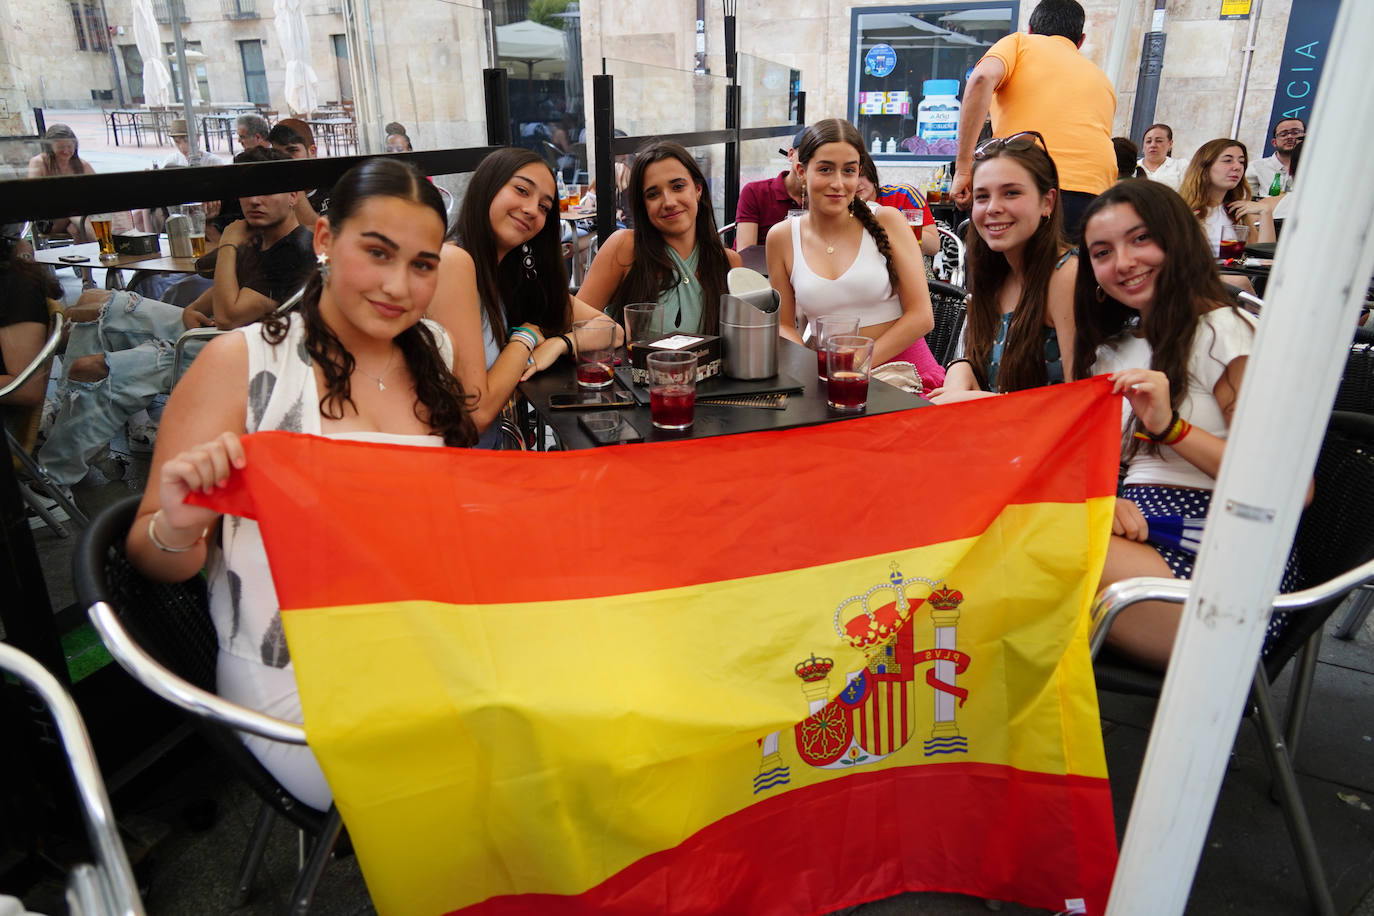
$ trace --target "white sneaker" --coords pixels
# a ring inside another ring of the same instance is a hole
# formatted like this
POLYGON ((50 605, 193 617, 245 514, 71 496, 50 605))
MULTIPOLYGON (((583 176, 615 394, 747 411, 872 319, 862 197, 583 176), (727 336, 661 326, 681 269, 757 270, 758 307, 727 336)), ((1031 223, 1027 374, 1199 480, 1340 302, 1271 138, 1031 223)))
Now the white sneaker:
POLYGON ((130 420, 126 425, 126 436, 131 452, 151 453, 154 447, 159 421, 151 418, 142 421, 130 420))

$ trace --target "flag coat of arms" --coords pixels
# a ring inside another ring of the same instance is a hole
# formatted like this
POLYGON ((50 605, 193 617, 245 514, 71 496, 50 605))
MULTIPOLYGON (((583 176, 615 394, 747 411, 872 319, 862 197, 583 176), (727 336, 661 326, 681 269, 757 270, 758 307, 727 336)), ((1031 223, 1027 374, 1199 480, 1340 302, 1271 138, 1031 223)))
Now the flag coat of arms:
POLYGON ((259 521, 268 552, 312 747, 330 781, 378 910, 385 914, 650 913, 821 913, 910 890, 959 892, 1058 910, 1103 911, 1116 861, 1115 835, 1087 640, 1087 615, 1111 531, 1121 407, 1103 378, 968 403, 773 432, 552 454, 409 448, 265 432, 245 438, 247 466, 214 495, 196 500, 259 521))

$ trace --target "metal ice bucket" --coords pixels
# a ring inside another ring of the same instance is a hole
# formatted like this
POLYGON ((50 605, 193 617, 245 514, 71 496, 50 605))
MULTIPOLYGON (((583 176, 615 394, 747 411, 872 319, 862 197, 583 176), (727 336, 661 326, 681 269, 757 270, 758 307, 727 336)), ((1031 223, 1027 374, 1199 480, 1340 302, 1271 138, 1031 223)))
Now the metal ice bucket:
POLYGON ((722 294, 720 300, 720 336, 722 341, 723 373, 729 377, 746 380, 771 378, 777 374, 779 319, 777 293, 769 287, 740 295, 722 294))

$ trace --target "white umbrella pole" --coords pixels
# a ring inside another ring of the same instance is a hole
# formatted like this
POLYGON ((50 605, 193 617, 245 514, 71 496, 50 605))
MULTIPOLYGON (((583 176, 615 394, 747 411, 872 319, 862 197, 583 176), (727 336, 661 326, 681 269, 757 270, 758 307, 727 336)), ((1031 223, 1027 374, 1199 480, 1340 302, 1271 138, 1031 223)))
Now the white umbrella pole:
POLYGON ((1359 156, 1374 144, 1374 106, 1367 104, 1367 37, 1374 33, 1374 2, 1347 0, 1339 11, 1305 149, 1293 215, 1287 221, 1253 353, 1250 358, 1194 576, 1144 762, 1107 911, 1110 916, 1166 916, 1183 913, 1257 661, 1272 602, 1289 549, 1374 262, 1374 233, 1369 232, 1374 205, 1374 179, 1359 156))

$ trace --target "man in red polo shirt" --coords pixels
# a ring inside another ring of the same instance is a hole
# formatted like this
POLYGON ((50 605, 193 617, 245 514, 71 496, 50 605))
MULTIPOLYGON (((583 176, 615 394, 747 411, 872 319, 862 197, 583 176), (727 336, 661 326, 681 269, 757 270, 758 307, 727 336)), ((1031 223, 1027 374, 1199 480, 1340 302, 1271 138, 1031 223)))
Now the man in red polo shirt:
POLYGON ((741 190, 737 208, 735 242, 736 250, 742 250, 760 243, 772 226, 784 220, 791 209, 802 207, 803 192, 802 181, 795 171, 797 150, 809 128, 804 127, 795 135, 791 148, 779 151, 788 157, 789 168, 775 177, 748 183, 741 190))

